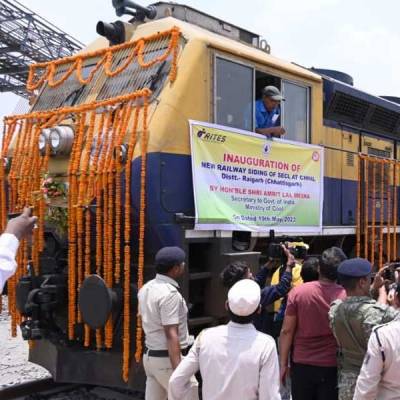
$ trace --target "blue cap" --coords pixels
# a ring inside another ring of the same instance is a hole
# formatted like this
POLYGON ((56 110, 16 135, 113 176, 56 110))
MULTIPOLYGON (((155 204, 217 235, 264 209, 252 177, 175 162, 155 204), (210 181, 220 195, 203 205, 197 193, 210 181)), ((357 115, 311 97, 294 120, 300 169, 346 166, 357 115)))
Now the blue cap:
POLYGON ((157 265, 172 266, 179 265, 183 262, 184 262, 186 258, 186 254, 185 253, 181 248, 177 247, 164 247, 157 252, 155 258, 155 264, 157 265))
POLYGON ((342 262, 339 266, 337 272, 341 275, 352 277, 364 277, 369 275, 372 271, 372 267, 371 263, 367 260, 362 258, 355 258, 351 259, 348 259, 342 262))

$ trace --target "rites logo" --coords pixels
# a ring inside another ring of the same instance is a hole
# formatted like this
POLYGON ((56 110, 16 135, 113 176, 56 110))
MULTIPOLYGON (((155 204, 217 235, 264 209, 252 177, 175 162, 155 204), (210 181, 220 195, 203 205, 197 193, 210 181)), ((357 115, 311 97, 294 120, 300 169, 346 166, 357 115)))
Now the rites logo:
POLYGON ((215 134, 207 132, 204 128, 203 129, 198 131, 197 134, 198 138, 204 141, 216 143, 222 143, 226 142, 226 136, 219 134, 215 134))
POLYGON ((271 151, 271 144, 267 142, 263 145, 263 153, 265 156, 269 154, 271 151))

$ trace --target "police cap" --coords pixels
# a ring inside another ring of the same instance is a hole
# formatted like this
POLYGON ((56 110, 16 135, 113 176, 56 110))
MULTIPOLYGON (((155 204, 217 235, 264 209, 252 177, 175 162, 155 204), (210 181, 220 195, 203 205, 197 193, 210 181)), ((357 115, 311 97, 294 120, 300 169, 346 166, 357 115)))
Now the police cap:
POLYGON ((348 259, 344 261, 339 265, 338 269, 338 273, 345 276, 352 277, 364 277, 369 275, 372 271, 372 267, 371 263, 367 260, 362 258, 351 258, 353 259, 348 259))
POLYGON ((186 255, 184 251, 180 248, 175 246, 167 247, 162 248, 156 253, 155 260, 155 264, 158 265, 166 266, 166 267, 178 265, 185 261, 186 255))

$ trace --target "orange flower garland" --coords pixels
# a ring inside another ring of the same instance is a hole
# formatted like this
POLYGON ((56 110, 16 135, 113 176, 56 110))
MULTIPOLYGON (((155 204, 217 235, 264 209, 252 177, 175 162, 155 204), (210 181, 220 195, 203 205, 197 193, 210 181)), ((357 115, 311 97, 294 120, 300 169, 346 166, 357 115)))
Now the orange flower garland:
MULTIPOLYGON (((146 172, 148 129, 147 125, 148 111, 148 98, 144 97, 143 118, 143 131, 141 139, 141 167, 140 190, 140 200, 139 223, 139 243, 138 266, 138 290, 143 286, 144 272, 144 247, 145 225, 146 190, 146 172)), ((136 351, 135 356, 136 362, 139 362, 142 354, 142 339, 143 333, 140 316, 141 315, 137 314, 136 335, 136 351)))
POLYGON ((123 313, 124 317, 123 322, 123 378, 126 383, 128 381, 130 360, 130 296, 131 265, 130 250, 130 241, 131 227, 130 222, 131 214, 131 195, 130 191, 131 181, 131 164, 137 139, 137 131, 140 108, 136 107, 135 111, 134 124, 128 146, 127 167, 125 170, 125 215, 124 238, 124 306, 123 313))
MULTIPOLYGON (((125 97, 126 101, 122 109, 118 108, 114 112, 114 121, 112 121, 111 112, 102 115, 97 134, 94 134, 95 126, 95 111, 91 113, 89 128, 85 131, 87 105, 81 108, 76 126, 76 133, 68 171, 69 187, 69 232, 69 277, 68 288, 69 296, 68 315, 68 337, 73 340, 77 313, 76 291, 80 282, 78 267, 79 250, 78 236, 84 232, 84 276, 90 275, 90 215, 88 210, 85 214, 85 223, 83 227, 79 210, 89 202, 88 195, 84 188, 92 187, 90 192, 100 198, 103 191, 105 202, 103 216, 104 237, 108 238, 118 234, 120 227, 120 212, 122 205, 114 193, 122 189, 114 180, 114 173, 121 180, 122 167, 120 158, 113 159, 113 154, 117 144, 117 151, 125 136, 133 111, 130 100, 144 98, 144 117, 147 121, 149 91, 145 90, 125 97), (90 150, 92 149, 93 137, 97 137, 93 160, 90 161, 90 150), (114 234, 112 223, 115 219, 119 227, 114 234)), ((19 185, 17 192, 17 201, 23 206, 25 201, 34 201, 33 193, 38 181, 37 175, 28 175, 28 169, 21 159, 23 157, 36 165, 41 173, 48 168, 49 154, 48 150, 42 158, 38 156, 38 136, 44 126, 50 126, 64 116, 69 111, 63 108, 52 116, 45 113, 34 113, 23 118, 24 124, 18 140, 19 144, 15 151, 24 155, 15 159, 12 168, 15 177, 14 184, 19 185), (40 117, 35 124, 33 117, 40 117), (22 174, 24 179, 18 179, 22 174)), ((124 352, 124 375, 126 380, 129 372, 130 328, 130 298, 130 195, 131 163, 133 158, 140 107, 136 105, 133 121, 134 127, 130 136, 125 174, 124 266, 124 334, 123 342, 124 352)), ((145 151, 147 144, 147 122, 144 122, 141 142, 142 150, 140 226, 139 236, 142 243, 139 247, 139 285, 143 284, 143 261, 144 219, 145 151)), ((118 250, 114 257, 110 251, 110 243, 107 238, 103 244, 104 276, 110 288, 113 282, 112 263, 118 256, 118 250)), ((15 302, 15 282, 11 282, 11 295, 10 308, 13 315, 13 332, 15 332, 18 319, 15 302)), ((106 326, 104 345, 109 349, 112 345, 112 321, 111 317, 106 326)), ((96 347, 101 348, 103 344, 101 330, 96 330, 96 347)), ((90 330, 85 326, 84 346, 90 346, 90 330)), ((20 256, 20 264, 26 265, 28 257, 20 256)), ((8 122, 17 126, 18 119, 11 117, 8 122)), ((35 252, 33 263, 38 266, 38 252, 35 252)), ((42 202, 37 202, 35 207, 39 214, 42 202)), ((96 213, 96 226, 101 216, 96 213)), ((96 259, 99 254, 98 246, 96 242, 96 259)), ((96 109, 97 103, 91 106, 96 109)), ((97 268, 101 265, 96 261, 97 268)))
MULTIPOLYGON (((35 207, 35 212, 40 216, 40 228, 35 232, 31 258, 35 271, 39 272, 39 255, 43 248, 45 202, 37 196, 42 184, 41 175, 48 172, 50 154, 48 146, 44 155, 40 155, 38 147, 39 136, 43 129, 55 125, 71 114, 78 118, 73 127, 75 133, 68 171, 68 243, 68 336, 71 341, 75 339, 75 325, 80 318, 77 302, 77 292, 83 280, 94 270, 105 279, 107 287, 112 288, 115 283, 123 285, 123 379, 127 382, 129 375, 131 340, 131 189, 132 173, 131 168, 137 142, 140 113, 143 109, 143 127, 140 137, 140 152, 141 156, 139 222, 138 265, 137 288, 143 286, 146 195, 146 170, 148 135, 148 120, 150 89, 144 89, 126 95, 122 95, 109 99, 47 111, 32 112, 28 114, 12 116, 5 119, 5 132, 1 155, 6 156, 11 143, 15 144, 14 155, 8 177, 10 197, 15 202, 17 211, 27 204, 35 207), (122 161, 119 153, 124 140, 128 142, 126 160, 122 161), (91 258, 91 242, 93 225, 96 245, 95 260, 91 258), (96 205, 96 215, 92 217, 88 207, 94 200, 96 205), (123 254, 121 254, 121 238, 123 234, 123 254), (124 213, 122 234, 122 212, 124 213)), ((178 27, 168 31, 156 34, 137 41, 90 53, 32 66, 29 71, 28 88, 36 90, 46 82, 50 88, 59 86, 75 73, 81 84, 89 84, 102 66, 106 77, 112 77, 121 73, 135 60, 144 69, 171 58, 170 82, 176 79, 180 33, 178 27), (152 59, 145 60, 146 44, 151 41, 170 37, 168 47, 164 53, 152 59), (121 49, 131 49, 123 64, 113 69, 113 55, 121 49), (83 79, 82 72, 85 60, 99 56, 97 64, 92 68, 87 78, 83 79), (60 73, 59 66, 64 67, 64 72, 60 73)), ((113 319, 111 315, 104 329, 97 329, 92 336, 89 327, 84 325, 84 347, 111 348, 113 343, 113 319), (95 344, 90 341, 95 338, 95 344)), ((18 255, 18 272, 9 285, 10 300, 9 305, 13 317, 12 327, 15 334, 17 321, 21 318, 16 311, 15 290, 17 279, 25 274, 28 261, 28 248, 25 244, 18 255)), ((142 352, 142 341, 143 335, 140 318, 137 317, 135 358, 139 362, 142 352)), ((7 197, 3 189, 0 198, 1 216, 0 223, 4 224, 6 220, 7 197)), ((5 189, 6 176, 4 166, 0 165, 0 181, 5 189)))
MULTIPOLYGON (((90 271, 90 256, 89 259, 89 265, 84 265, 84 253, 90 253, 90 248, 87 249, 89 243, 85 240, 85 249, 83 248, 84 240, 84 205, 85 193, 88 187, 88 167, 89 165, 91 148, 94 131, 96 114, 94 110, 90 113, 89 126, 85 144, 83 151, 80 155, 81 160, 80 173, 78 188, 78 201, 76 213, 77 239, 77 246, 78 284, 78 290, 80 287, 84 278, 84 269, 90 271)), ((81 322, 81 316, 78 309, 78 321, 81 322)), ((80 136, 83 138, 83 131, 80 136)))
POLYGON ((78 202, 78 179, 77 175, 79 168, 79 164, 82 145, 86 114, 82 113, 79 117, 79 122, 76 137, 73 148, 71 158, 69 172, 69 211, 68 215, 69 219, 69 249, 69 294, 68 298, 69 302, 69 310, 68 327, 69 339, 72 340, 74 336, 74 325, 76 321, 76 304, 77 274, 77 235, 77 210, 76 206, 78 202))
POLYGON ((118 137, 116 142, 115 153, 116 172, 115 193, 115 200, 116 204, 115 211, 115 271, 114 275, 116 284, 120 282, 121 260, 121 212, 122 208, 121 203, 121 198, 122 194, 121 190, 122 168, 122 164, 121 155, 118 153, 121 151, 121 147, 132 112, 132 106, 129 102, 124 109, 125 113, 124 113, 118 137))
POLYGON ((104 63, 104 72, 107 77, 113 77, 123 72, 133 60, 137 53, 138 63, 142 68, 149 68, 155 64, 165 61, 172 53, 174 58, 170 78, 171 82, 175 81, 176 73, 176 59, 177 53, 176 49, 179 43, 180 31, 178 27, 174 27, 170 30, 154 34, 132 42, 128 42, 107 48, 73 56, 67 57, 53 61, 34 64, 30 66, 27 82, 27 90, 32 91, 38 89, 47 81, 49 86, 53 88, 62 84, 75 70, 78 81, 83 85, 90 83, 98 70, 104 63), (153 42, 170 36, 170 41, 165 53, 145 63, 143 55, 145 44, 148 42, 153 42), (111 67, 113 56, 117 51, 132 48, 132 51, 124 64, 111 72, 111 67), (83 61, 95 57, 100 57, 87 79, 83 79, 82 74, 82 69, 83 61), (54 77, 57 72, 57 67, 62 66, 67 64, 71 64, 65 73, 59 80, 55 81, 54 77), (38 69, 43 71, 41 77, 35 82, 35 74, 38 69))
MULTIPOLYGON (((85 208, 85 279, 91 274, 91 270, 90 266, 91 262, 90 258, 91 258, 90 248, 91 230, 90 232, 91 225, 90 210, 85 208)), ((84 330, 84 346, 89 348, 90 342, 90 330, 89 326, 85 323, 84 330)))

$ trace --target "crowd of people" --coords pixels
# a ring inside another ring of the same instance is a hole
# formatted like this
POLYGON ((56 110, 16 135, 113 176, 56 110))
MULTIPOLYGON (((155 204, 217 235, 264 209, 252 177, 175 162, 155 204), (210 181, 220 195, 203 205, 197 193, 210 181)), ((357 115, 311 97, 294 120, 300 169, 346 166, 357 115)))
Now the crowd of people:
MULTIPOLYGON (((296 260, 288 247, 282 244, 284 263, 272 276, 272 283, 267 285, 267 278, 271 273, 271 261, 262 267, 254 277, 247 263, 238 261, 229 265, 221 272, 221 283, 229 289, 225 305, 229 323, 203 330, 193 342, 188 330, 188 309, 177 282, 185 273, 186 252, 177 247, 164 247, 155 256, 156 277, 145 284, 138 293, 138 308, 145 334, 145 346, 143 364, 146 375, 146 400, 162 400, 199 399, 199 376, 201 380, 201 398, 205 400, 283 399, 306 400, 392 400, 400 398, 400 381, 397 376, 400 364, 400 264, 387 265, 374 274, 370 261, 359 258, 348 259, 340 248, 332 247, 325 250, 320 257, 309 257, 304 260, 296 260)), ((10 220, 5 231, 0 237, 0 293, 5 282, 16 270, 15 256, 20 240, 31 233, 37 219, 27 207, 19 217, 10 220)))
POLYGON ((359 258, 348 259, 340 248, 334 247, 325 250, 320 257, 309 257, 300 264, 299 276, 294 287, 294 270, 299 264, 287 247, 282 245, 286 263, 279 269, 279 281, 275 284, 265 285, 271 266, 267 264, 254 277, 249 265, 239 261, 228 265, 221 273, 222 284, 229 288, 226 304, 229 323, 203 330, 191 344, 187 326, 187 308, 176 280, 185 273, 185 253, 178 247, 169 247, 159 250, 155 260, 157 275, 139 291, 139 311, 142 317, 145 339, 144 366, 147 378, 146 387, 146 399, 199 399, 198 377, 201 381, 201 395, 204 400, 235 399, 260 399, 327 400, 331 399, 384 400, 400 398, 400 381, 395 377, 400 364, 400 343, 397 335, 400 331, 400 286, 398 272, 389 289, 385 278, 388 267, 383 268, 373 276, 373 268, 369 261, 359 258), (283 322, 278 324, 281 328, 274 337, 265 333, 271 322, 269 307, 278 301, 275 316, 283 312, 283 322))

